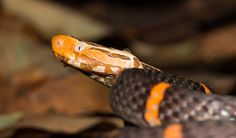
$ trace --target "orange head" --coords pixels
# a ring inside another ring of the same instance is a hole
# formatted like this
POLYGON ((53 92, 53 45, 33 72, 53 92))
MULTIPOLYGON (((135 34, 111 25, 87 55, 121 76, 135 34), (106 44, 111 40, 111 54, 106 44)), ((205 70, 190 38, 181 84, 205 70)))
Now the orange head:
MULTIPOLYGON (((61 35, 56 35, 58 36, 54 36, 51 41, 53 51, 55 54, 57 58, 59 56, 64 58, 68 60, 73 60, 75 57, 75 49, 78 44, 78 40, 72 37, 61 35)), ((82 47, 77 47, 80 48, 82 47)))
POLYGON ((68 64, 76 68, 77 68, 90 72, 102 74, 107 75, 107 74, 111 74, 116 75, 122 71, 127 68, 142 68, 142 65, 138 59, 130 53, 126 51, 122 51, 110 48, 103 47, 99 45, 92 43, 77 40, 77 39, 69 36, 61 35, 57 35, 52 38, 52 48, 56 57, 68 64))

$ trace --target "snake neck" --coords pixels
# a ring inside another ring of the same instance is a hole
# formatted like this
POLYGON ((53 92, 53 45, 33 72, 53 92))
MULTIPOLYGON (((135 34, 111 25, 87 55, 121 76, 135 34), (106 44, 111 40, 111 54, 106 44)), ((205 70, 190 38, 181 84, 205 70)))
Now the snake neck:
POLYGON ((155 68, 155 67, 143 62, 141 62, 141 63, 143 67, 143 69, 144 69, 151 72, 160 72, 161 70, 157 68, 155 68))

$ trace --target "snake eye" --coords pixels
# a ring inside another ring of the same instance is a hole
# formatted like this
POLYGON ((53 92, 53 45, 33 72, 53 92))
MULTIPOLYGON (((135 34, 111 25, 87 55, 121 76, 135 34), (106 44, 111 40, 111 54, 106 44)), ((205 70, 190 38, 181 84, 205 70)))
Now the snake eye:
POLYGON ((79 52, 85 49, 86 48, 86 44, 84 43, 80 43, 75 46, 75 51, 79 52))

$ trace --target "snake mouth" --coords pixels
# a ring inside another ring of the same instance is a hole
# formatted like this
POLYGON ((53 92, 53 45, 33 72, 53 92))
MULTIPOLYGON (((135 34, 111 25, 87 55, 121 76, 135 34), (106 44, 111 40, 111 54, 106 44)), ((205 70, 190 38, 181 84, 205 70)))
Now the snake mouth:
POLYGON ((84 70, 73 66, 74 65, 69 64, 69 61, 68 63, 69 59, 55 52, 54 53, 55 57, 62 63, 63 63, 64 67, 71 67, 79 71, 88 76, 92 76, 90 75, 92 74, 84 70))
POLYGON ((69 64, 67 62, 70 60, 65 57, 55 52, 53 52, 53 53, 58 60, 65 64, 69 64))

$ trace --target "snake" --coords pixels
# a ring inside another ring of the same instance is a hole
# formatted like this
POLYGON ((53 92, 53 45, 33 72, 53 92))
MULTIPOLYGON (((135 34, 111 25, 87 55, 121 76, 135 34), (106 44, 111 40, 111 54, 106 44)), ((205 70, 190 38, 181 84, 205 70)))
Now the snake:
POLYGON ((191 136, 193 138, 209 138, 213 137, 226 138, 236 137, 236 132, 231 130, 236 130, 236 125, 234 121, 236 117, 236 98, 228 96, 222 96, 214 94, 213 90, 209 87, 206 84, 181 77, 175 74, 164 71, 141 61, 129 51, 110 48, 94 43, 80 40, 74 37, 66 35, 56 35, 51 39, 52 50, 56 58, 64 64, 78 70, 90 78, 110 88, 110 105, 114 113, 135 128, 126 128, 116 137, 123 138, 123 137, 130 138, 136 137, 145 138, 151 137, 158 138, 186 138, 191 136), (208 133, 201 134, 197 133, 209 127, 214 130, 208 133), (223 130, 228 128, 228 132, 223 130), (135 131, 140 132, 135 134, 135 131), (225 132, 223 134, 219 132, 225 132))

